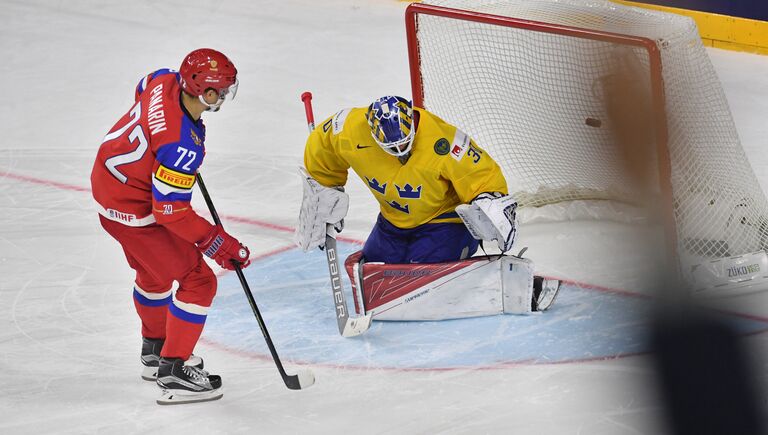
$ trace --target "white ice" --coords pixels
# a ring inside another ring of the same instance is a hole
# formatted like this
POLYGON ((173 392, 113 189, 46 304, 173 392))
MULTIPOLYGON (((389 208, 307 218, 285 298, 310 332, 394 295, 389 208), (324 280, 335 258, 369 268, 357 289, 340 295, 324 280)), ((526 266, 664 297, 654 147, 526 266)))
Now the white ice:
MULTIPOLYGON (((176 67, 186 52, 204 45, 222 50, 238 64, 240 93, 218 113, 206 115, 208 152, 202 173, 229 230, 247 243, 256 256, 292 246, 290 229, 297 215, 301 189, 297 175, 307 131, 299 93, 312 90, 318 119, 345 107, 365 105, 377 95, 410 93, 403 14, 406 3, 390 0, 170 1, 0 0, 0 70, 4 97, 0 109, 0 201, 0 433, 263 433, 470 434, 493 433, 542 434, 663 434, 661 401, 650 387, 654 380, 647 355, 546 364, 519 363, 480 368, 400 370, 363 364, 317 364, 298 358, 283 359, 289 373, 305 367, 316 372, 317 384, 304 392, 285 389, 270 359, 222 345, 205 334, 196 351, 225 381, 225 397, 218 402, 174 407, 157 407, 158 388, 139 379, 139 324, 131 297, 132 275, 117 244, 101 230, 88 188, 91 165, 102 136, 132 103, 133 88, 141 76, 158 67, 176 67)), ((625 289, 642 280, 648 253, 609 241, 614 227, 584 226, 584 234, 565 233, 549 225, 521 231, 543 272, 596 285, 625 289)), ((768 184, 768 57, 712 49, 708 51, 725 89, 747 156, 765 191, 768 184)), ((352 204, 343 236, 364 241, 378 210, 362 184, 351 177, 352 204)), ((723 301, 731 310, 766 319, 768 295, 759 294, 723 301)), ((261 289, 288 306, 300 282, 261 289)), ((745 339, 765 361, 768 336, 760 332, 745 339)), ((323 274, 307 278, 305 285, 319 287, 324 302, 331 303, 323 274)), ((253 317, 250 332, 234 339, 262 340, 253 317)), ((382 328, 376 331, 397 352, 398 339, 382 328)), ((300 332, 309 314, 297 311, 292 319, 300 332)), ((760 362, 759 391, 766 391, 766 363, 760 362)), ((277 338, 283 325, 273 322, 270 329, 277 338)), ((352 341, 345 347, 366 346, 367 341, 352 341)), ((281 274, 280 264, 273 264, 270 274, 281 274)), ((240 296, 236 283, 225 290, 240 296)), ((333 336, 334 329, 310 333, 333 336)), ((201 198, 194 205, 204 211, 201 198)))

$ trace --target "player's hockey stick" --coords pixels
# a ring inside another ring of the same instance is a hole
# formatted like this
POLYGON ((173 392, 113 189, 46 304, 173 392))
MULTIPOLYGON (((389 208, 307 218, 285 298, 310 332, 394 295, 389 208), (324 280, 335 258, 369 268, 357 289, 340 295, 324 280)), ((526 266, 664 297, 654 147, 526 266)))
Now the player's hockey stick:
MULTIPOLYGON (((337 253, 336 234, 333 224, 327 224, 326 228, 325 251, 330 277, 338 326, 340 334, 345 337, 350 337, 359 335, 369 329, 371 322, 371 313, 355 317, 350 317, 343 290, 338 257, 337 253)), ((315 126, 313 112, 311 103, 312 95, 310 92, 305 92, 300 96, 305 106, 305 112, 310 133, 314 130, 315 126)))
MULTIPOLYGON (((239 264, 235 264, 235 270, 254 314, 257 320, 264 338, 282 378, 287 388, 294 390, 298 390, 307 388, 314 384, 315 380, 314 374, 309 370, 299 370, 296 375, 288 375, 285 370, 281 362, 253 296, 239 264)), ((222 227, 221 222, 200 174, 196 176, 198 185, 216 225, 222 227)))

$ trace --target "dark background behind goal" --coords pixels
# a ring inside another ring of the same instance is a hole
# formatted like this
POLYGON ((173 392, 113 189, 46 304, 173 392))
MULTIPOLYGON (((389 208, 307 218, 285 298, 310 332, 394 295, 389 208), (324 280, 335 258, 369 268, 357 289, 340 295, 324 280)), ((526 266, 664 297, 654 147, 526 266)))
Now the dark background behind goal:
POLYGON ((678 8, 719 14, 731 16, 764 21, 768 21, 768 1, 762 0, 632 0, 639 3, 651 4, 678 8))

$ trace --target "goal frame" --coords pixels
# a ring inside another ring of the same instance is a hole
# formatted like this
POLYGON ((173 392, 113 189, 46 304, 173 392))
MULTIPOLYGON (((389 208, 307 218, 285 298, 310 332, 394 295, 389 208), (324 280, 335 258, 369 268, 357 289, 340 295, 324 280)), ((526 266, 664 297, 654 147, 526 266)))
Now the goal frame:
POLYGON ((405 10, 406 33, 411 81, 413 104, 418 107, 424 107, 423 86, 421 72, 421 59, 418 38, 418 15, 428 15, 458 20, 468 21, 558 35, 607 42, 641 48, 648 52, 654 127, 654 135, 657 153, 660 189, 664 208, 663 215, 666 244, 670 256, 669 260, 679 268, 679 262, 677 256, 677 234, 672 186, 671 164, 668 146, 668 133, 661 53, 657 42, 648 38, 529 20, 433 5, 412 3, 405 10))

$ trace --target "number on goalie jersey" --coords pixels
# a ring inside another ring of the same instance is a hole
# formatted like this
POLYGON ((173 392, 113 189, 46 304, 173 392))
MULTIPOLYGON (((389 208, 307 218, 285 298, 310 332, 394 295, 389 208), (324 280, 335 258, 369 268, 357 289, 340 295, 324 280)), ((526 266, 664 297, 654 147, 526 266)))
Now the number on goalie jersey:
POLYGON ((400 97, 382 97, 369 106, 342 110, 320 124, 311 134, 306 145, 304 163, 309 175, 326 187, 343 186, 347 183, 348 169, 352 168, 369 189, 380 205, 380 216, 363 250, 366 261, 381 261, 387 263, 434 262, 451 261, 470 256, 477 250, 478 243, 469 233, 455 211, 457 205, 469 203, 483 192, 508 192, 500 166, 465 133, 422 108, 412 108, 411 103, 400 97))

